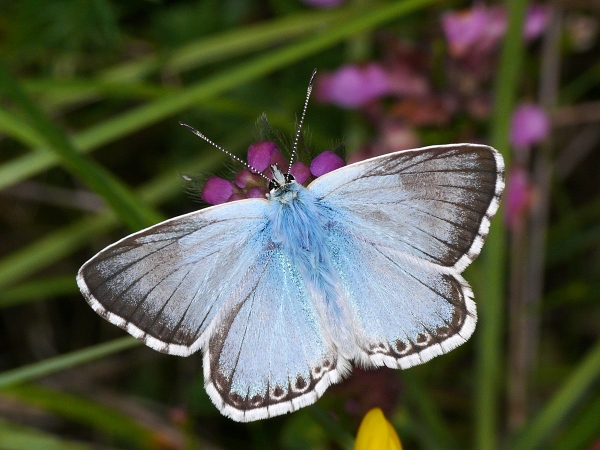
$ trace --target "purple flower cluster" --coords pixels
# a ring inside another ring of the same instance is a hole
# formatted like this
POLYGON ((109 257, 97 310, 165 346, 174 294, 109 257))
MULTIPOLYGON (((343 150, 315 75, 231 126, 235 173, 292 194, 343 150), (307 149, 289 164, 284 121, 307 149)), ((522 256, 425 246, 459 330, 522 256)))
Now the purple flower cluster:
MULTIPOLYGON (((495 49, 506 32, 507 24, 507 18, 505 8, 500 6, 487 7, 481 4, 472 8, 460 11, 449 11, 442 16, 441 22, 449 47, 450 53, 455 57, 464 57, 470 54, 485 53, 495 49)), ((528 8, 523 29, 523 35, 526 40, 530 41, 535 39, 541 35, 547 26, 550 16, 550 11, 548 7, 535 3, 528 8)))
MULTIPOLYGON (((268 178, 272 178, 271 165, 276 165, 282 172, 287 172, 289 164, 275 143, 271 141, 260 141, 250 145, 248 149, 248 164, 253 169, 244 169, 236 174, 233 182, 212 175, 205 183, 201 193, 201 198, 206 202, 213 205, 249 198, 264 198, 268 191, 268 181, 258 173, 264 173, 268 178)), ((324 151, 315 157, 309 166, 299 161, 295 162, 291 165, 290 172, 298 183, 306 185, 316 178, 344 166, 344 160, 332 151, 324 151)))

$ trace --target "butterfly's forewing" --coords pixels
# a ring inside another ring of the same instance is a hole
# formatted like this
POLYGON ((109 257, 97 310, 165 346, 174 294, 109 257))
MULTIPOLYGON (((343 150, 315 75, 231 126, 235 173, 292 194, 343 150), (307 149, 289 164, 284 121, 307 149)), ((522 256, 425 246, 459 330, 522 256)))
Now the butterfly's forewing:
POLYGON ((322 335, 315 305, 294 261, 274 245, 268 244, 244 279, 245 288, 240 291, 240 302, 228 314, 215 330, 208 344, 204 359, 204 367, 207 390, 213 401, 223 413, 238 421, 249 421, 273 416, 296 410, 315 401, 329 385, 338 381, 347 368, 347 362, 338 358, 331 343, 322 335))
POLYGON ((498 207, 503 187, 503 162, 500 154, 488 146, 466 145, 439 146, 401 152, 372 159, 343 168, 322 177, 311 184, 310 190, 339 217, 339 225, 330 231, 330 242, 335 266, 345 286, 346 297, 354 311, 360 349, 358 358, 375 365, 406 368, 448 351, 466 341, 475 329, 476 311, 471 289, 460 274, 478 254, 489 229, 490 222, 498 207))
POLYGON ((442 266, 454 268, 461 273, 478 255, 489 230, 490 222, 497 209, 504 185, 503 178, 504 167, 501 155, 491 147, 472 144, 456 144, 403 151, 374 158, 345 167, 319 178, 310 185, 309 189, 326 204, 346 213, 348 219, 367 232, 371 239, 394 244, 397 249, 442 266))
POLYGON ((97 313, 158 351, 185 356, 199 350, 207 331, 224 306, 230 304, 237 288, 235 280, 242 280, 262 249, 263 243, 255 239, 265 227, 267 200, 249 200, 220 205, 171 219, 127 237, 103 250, 81 267, 77 278, 78 284, 87 301, 97 313))

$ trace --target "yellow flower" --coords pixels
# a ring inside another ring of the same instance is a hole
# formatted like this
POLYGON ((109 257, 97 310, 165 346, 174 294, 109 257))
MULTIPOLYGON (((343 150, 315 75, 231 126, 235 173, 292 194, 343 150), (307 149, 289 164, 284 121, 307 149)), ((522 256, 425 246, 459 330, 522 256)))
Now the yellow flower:
POLYGON ((364 417, 360 425, 355 443, 354 450, 402 450, 402 448, 398 435, 390 423, 385 417, 380 408, 373 408, 364 417))

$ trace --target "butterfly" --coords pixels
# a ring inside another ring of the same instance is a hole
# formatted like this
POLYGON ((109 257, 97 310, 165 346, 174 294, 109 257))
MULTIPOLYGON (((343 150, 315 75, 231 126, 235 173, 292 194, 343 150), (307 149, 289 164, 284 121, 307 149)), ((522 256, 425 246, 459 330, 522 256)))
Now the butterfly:
MULTIPOLYGON (((487 145, 453 144, 401 151, 358 162, 322 175, 305 187, 276 165, 271 166, 270 189, 265 197, 232 201, 176 217, 126 237, 98 253, 81 267, 76 280, 86 300, 97 313, 159 352, 185 357, 201 349, 206 390, 219 411, 234 420, 244 422, 285 414, 315 402, 329 386, 349 375, 352 365, 371 368, 383 366, 406 369, 448 352, 468 340, 476 325, 476 310, 472 290, 460 273, 479 255, 504 188, 504 163, 501 154, 487 145)), ((295 142, 296 147, 314 77, 313 73, 295 142)))

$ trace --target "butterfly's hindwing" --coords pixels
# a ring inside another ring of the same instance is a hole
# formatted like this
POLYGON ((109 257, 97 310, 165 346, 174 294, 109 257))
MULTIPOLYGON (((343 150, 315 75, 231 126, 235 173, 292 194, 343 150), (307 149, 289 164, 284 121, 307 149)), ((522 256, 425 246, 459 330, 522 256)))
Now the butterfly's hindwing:
POLYGON ((332 232, 331 246, 336 249, 333 253, 334 264, 344 285, 345 296, 354 311, 356 333, 360 336, 357 340, 360 350, 356 360, 366 365, 406 368, 425 362, 434 357, 449 351, 466 341, 474 331, 476 320, 476 310, 471 289, 463 278, 453 268, 443 268, 381 243, 376 244, 339 229, 332 232))
POLYGON ((222 412, 237 421, 249 421, 273 416, 296 410, 317 400, 329 385, 338 381, 347 368, 347 362, 339 358, 330 342, 323 336, 313 301, 295 263, 276 246, 267 246, 243 280, 236 293, 240 302, 231 309, 214 330, 205 350, 204 369, 209 395, 222 412))

